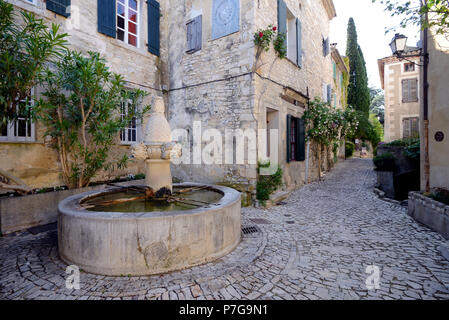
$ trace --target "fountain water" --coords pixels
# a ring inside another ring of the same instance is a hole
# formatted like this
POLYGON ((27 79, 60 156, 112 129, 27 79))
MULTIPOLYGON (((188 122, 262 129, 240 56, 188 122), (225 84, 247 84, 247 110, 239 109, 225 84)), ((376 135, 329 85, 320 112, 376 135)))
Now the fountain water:
POLYGON ((162 98, 156 98, 146 128, 143 142, 132 147, 132 153, 135 159, 145 161, 146 173, 145 186, 115 186, 102 191, 89 192, 67 198, 59 204, 58 232, 59 254, 66 263, 77 265, 85 271, 105 275, 149 275, 177 270, 208 262, 221 257, 232 251, 241 239, 240 193, 232 189, 224 187, 191 183, 186 183, 173 186, 170 168, 170 160, 175 145, 172 141, 170 127, 164 115, 164 104, 162 98))

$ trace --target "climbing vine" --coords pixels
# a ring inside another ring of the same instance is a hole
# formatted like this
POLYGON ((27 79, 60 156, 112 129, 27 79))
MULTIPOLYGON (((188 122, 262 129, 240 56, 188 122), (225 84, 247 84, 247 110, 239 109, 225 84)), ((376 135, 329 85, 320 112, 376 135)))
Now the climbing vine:
POLYGON ((332 146, 334 154, 338 148, 340 140, 349 135, 354 134, 358 126, 358 122, 356 112, 351 108, 346 108, 344 111, 330 107, 328 103, 322 101, 318 98, 316 98, 309 103, 309 107, 305 112, 303 117, 306 124, 306 137, 308 141, 314 141, 317 145, 317 156, 319 164, 319 173, 321 177, 321 151, 323 146, 328 147, 332 146))

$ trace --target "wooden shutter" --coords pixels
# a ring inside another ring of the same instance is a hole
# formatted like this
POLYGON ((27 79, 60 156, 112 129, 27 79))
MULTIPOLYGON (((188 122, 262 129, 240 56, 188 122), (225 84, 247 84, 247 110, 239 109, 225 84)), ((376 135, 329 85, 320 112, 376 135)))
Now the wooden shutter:
POLYGON ((411 123, 411 137, 414 138, 419 137, 419 118, 417 117, 410 119, 411 123))
POLYGON ((71 4, 71 0, 47 0, 46 3, 46 9, 50 11, 54 12, 65 17, 69 17, 71 12, 67 12, 68 6, 69 8, 71 4))
POLYGON ((408 101, 409 93, 409 84, 408 80, 402 80, 402 100, 403 102, 407 102, 408 101))
POLYGON ((147 0, 148 8, 148 51, 158 56, 160 55, 160 6, 158 2, 154 0, 147 0))
POLYGON ((98 28, 98 32, 106 35, 113 38, 116 38, 116 31, 117 33, 116 26, 116 5, 115 1, 107 0, 98 0, 97 3, 98 28))
POLYGON ((302 27, 301 22, 297 17, 296 21, 297 43, 297 65, 300 67, 302 67, 302 27))
POLYGON ((193 50, 195 49, 194 40, 193 42, 194 34, 194 27, 195 23, 194 20, 192 20, 187 23, 187 51, 188 53, 193 52, 193 50))
POLYGON ((291 123, 292 119, 291 115, 287 115, 287 152, 287 158, 286 158, 288 163, 290 163, 292 159, 291 158, 291 123))
POLYGON ((304 119, 300 119, 298 118, 296 119, 297 127, 297 146, 296 150, 297 154, 296 159, 298 161, 304 161, 305 159, 305 124, 304 119))
MULTIPOLYGON (((287 7, 284 1, 285 0, 278 0, 278 33, 282 33, 286 35, 287 35, 287 7)), ((286 38, 284 41, 284 47, 286 47, 286 38)))
POLYGON ((195 18, 195 50, 201 50, 202 46, 202 15, 200 15, 195 18))
POLYGON ((411 135, 411 125, 410 118, 404 118, 403 121, 403 138, 409 138, 411 135))
POLYGON ((330 105, 331 104, 332 94, 332 89, 330 84, 328 84, 327 87, 327 101, 330 105))
POLYGON ((323 37, 323 54, 324 58, 325 56, 326 58, 329 53, 330 49, 329 41, 329 38, 324 39, 323 37))
POLYGON ((412 79, 408 81, 410 82, 409 83, 410 97, 409 95, 410 100, 408 101, 413 102, 417 102, 418 100, 418 80, 416 79, 412 79))

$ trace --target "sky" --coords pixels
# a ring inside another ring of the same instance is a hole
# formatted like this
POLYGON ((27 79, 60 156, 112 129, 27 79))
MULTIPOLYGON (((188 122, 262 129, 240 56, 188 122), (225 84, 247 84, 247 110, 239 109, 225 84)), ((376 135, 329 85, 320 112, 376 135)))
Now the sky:
MULTIPOLYGON (((347 30, 348 18, 353 17, 356 25, 358 36, 358 42, 362 49, 366 61, 369 80, 369 86, 379 88, 381 87, 377 63, 377 59, 392 55, 389 45, 394 35, 394 31, 385 35, 386 28, 397 26, 401 20, 399 17, 391 17, 391 13, 384 11, 384 6, 376 2, 373 4, 371 0, 334 0, 337 13, 337 17, 332 20, 330 34, 331 43, 337 43, 337 47, 341 55, 346 55, 347 30)), ((419 39, 419 27, 409 27, 406 29, 401 29, 397 31, 404 34, 409 37, 407 45, 414 47, 419 39)))

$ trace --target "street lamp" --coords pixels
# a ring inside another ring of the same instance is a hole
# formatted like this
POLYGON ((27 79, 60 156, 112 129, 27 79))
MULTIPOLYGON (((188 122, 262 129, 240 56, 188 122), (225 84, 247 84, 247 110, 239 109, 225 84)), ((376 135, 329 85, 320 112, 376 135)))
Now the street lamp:
POLYGON ((391 49, 393 53, 393 55, 398 55, 398 56, 402 55, 403 52, 405 52, 407 42, 408 38, 402 34, 396 33, 390 44, 391 49))

